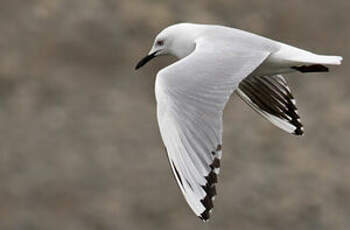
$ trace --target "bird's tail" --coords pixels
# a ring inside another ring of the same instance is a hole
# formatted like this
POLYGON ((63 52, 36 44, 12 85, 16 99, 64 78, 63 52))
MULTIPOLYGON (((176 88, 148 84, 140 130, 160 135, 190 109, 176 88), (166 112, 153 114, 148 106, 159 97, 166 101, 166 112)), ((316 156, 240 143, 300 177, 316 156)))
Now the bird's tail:
POLYGON ((291 61, 302 64, 311 64, 330 65, 340 65, 342 61, 343 58, 339 56, 335 56, 319 55, 309 52, 305 51, 299 55, 293 56, 291 57, 290 61, 291 61))
POLYGON ((312 54, 302 58, 302 62, 298 65, 292 66, 292 69, 294 69, 298 71, 303 73, 314 72, 327 72, 330 70, 324 65, 340 65, 342 60, 342 57, 338 56, 332 56, 318 55, 312 54))
POLYGON ((340 65, 343 59, 341 56, 336 56, 318 55, 313 54, 309 56, 307 56, 305 61, 308 61, 310 63, 320 64, 329 65, 340 65))
POLYGON ((298 48, 283 44, 281 50, 272 55, 272 59, 278 60, 282 65, 292 66, 290 67, 301 72, 327 72, 328 70, 327 65, 340 65, 343 59, 342 57, 338 56, 318 55, 308 51, 303 50, 298 48))

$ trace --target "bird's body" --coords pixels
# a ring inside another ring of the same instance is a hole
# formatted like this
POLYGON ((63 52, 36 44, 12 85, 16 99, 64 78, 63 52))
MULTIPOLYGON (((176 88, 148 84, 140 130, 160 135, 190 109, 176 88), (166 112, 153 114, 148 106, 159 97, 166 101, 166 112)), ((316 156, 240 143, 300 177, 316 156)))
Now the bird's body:
MULTIPOLYGON (((182 59, 193 51, 194 47, 193 45, 196 40, 201 39, 209 41, 210 44, 218 44, 222 47, 226 46, 231 48, 233 45, 241 50, 251 50, 257 52, 268 52, 271 54, 258 69, 259 72, 255 72, 254 74, 271 74, 291 72, 296 71, 289 67, 307 64, 323 64, 336 65, 340 64, 342 58, 337 56, 331 56, 319 55, 273 40, 251 33, 238 29, 223 26, 184 23, 171 26, 162 31, 167 34, 168 30, 174 33, 174 29, 179 36, 179 37, 183 37, 180 41, 181 45, 174 48, 173 55, 180 59, 182 59), (182 45, 184 44, 189 44, 186 46, 182 45)), ((215 46, 211 47, 215 49, 215 46)))
POLYGON ((156 56, 169 54, 181 59, 158 72, 156 80, 155 89, 157 104, 157 116, 162 138, 168 153, 170 165, 177 181, 186 200, 194 212, 203 220, 208 220, 210 211, 213 207, 213 200, 216 194, 215 186, 219 172, 222 149, 222 116, 224 108, 232 93, 236 92, 245 102, 261 115, 278 127, 292 134, 299 135, 303 134, 303 128, 296 108, 295 101, 285 80, 280 74, 296 71, 303 72, 323 72, 328 71, 327 65, 337 65, 341 63, 342 57, 318 55, 244 31, 223 26, 182 23, 171 26, 163 30, 156 38, 153 47, 148 56, 139 62, 137 69, 156 56))

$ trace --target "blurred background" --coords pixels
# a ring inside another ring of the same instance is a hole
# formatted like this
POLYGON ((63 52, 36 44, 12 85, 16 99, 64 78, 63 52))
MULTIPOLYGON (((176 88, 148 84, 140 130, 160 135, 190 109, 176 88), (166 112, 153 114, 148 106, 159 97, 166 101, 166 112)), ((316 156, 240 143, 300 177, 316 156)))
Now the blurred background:
POLYGON ((349 0, 308 0, 283 1, 267 0, 168 1, 122 0, 12 0, 0 0, 0 229, 42 230, 145 229, 287 229, 350 229, 350 89, 350 69, 346 61, 350 59, 349 0), (291 74, 287 78, 295 96, 306 132, 302 138, 286 134, 265 121, 234 95, 224 114, 224 153, 214 213, 210 222, 203 224, 192 212, 186 203, 171 174, 157 126, 154 93, 154 82, 156 71, 176 60, 172 58, 158 58, 139 71, 134 71, 135 63, 148 52, 157 33, 168 25, 183 21, 225 25, 240 28, 318 53, 342 55, 345 60, 340 68, 333 67, 330 74, 291 74))

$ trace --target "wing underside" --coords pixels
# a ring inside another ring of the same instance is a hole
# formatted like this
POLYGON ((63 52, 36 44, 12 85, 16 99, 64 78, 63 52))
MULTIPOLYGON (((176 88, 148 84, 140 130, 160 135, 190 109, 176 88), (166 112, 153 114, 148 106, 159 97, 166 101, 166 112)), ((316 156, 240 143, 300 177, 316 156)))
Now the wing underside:
POLYGON ((229 46, 223 45, 216 47, 217 43, 197 42, 196 50, 188 56, 160 71, 157 76, 155 88, 157 103, 157 117, 163 142, 167 150, 170 166, 185 199, 195 214, 205 221, 209 219, 209 215, 213 207, 213 202, 216 192, 217 175, 219 174, 222 138, 222 118, 223 110, 233 91, 237 89, 239 82, 251 73, 268 57, 269 53, 249 50, 243 50, 239 47, 235 50, 229 46), (225 52, 228 55, 220 55, 225 52))
POLYGON ((265 118, 278 127, 287 132, 297 135, 303 135, 304 131, 303 126, 300 120, 294 98, 289 88, 285 79, 280 75, 275 75, 273 76, 249 76, 241 82, 236 92, 248 105, 265 118))

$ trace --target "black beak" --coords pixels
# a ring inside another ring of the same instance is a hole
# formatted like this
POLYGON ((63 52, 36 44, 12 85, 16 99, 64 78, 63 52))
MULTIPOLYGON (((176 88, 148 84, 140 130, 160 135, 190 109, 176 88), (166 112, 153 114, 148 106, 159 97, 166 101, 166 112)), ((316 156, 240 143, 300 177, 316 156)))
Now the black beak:
POLYGON ((148 62, 154 58, 155 57, 156 57, 157 52, 158 51, 154 52, 153 53, 148 55, 142 59, 138 62, 135 68, 135 70, 137 70, 143 66, 148 62))

